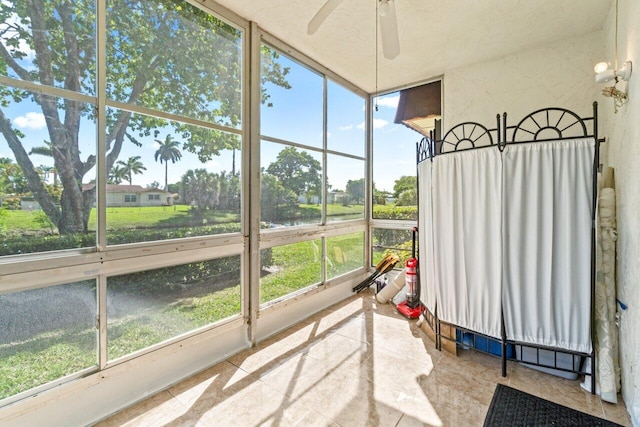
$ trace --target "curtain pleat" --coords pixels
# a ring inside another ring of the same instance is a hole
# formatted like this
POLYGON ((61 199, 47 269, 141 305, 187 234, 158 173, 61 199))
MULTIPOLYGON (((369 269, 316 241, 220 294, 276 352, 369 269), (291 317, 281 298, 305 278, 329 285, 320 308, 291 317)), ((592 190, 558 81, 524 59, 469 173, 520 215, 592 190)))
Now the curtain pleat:
POLYGON ((503 154, 504 179, 503 184, 503 296, 505 323, 507 338, 522 342, 583 352, 591 352, 590 326, 591 288, 591 231, 592 177, 594 154, 594 140, 590 138, 572 140, 543 142, 507 146, 503 154))
POLYGON ((500 151, 493 149, 479 149, 448 154, 435 158, 432 169, 432 193, 434 270, 435 294, 438 304, 438 317, 442 320, 493 337, 501 337, 500 297, 501 261, 501 242, 499 238, 501 231, 501 170, 500 151))
POLYGON ((433 223, 432 212, 432 203, 431 199, 432 193, 432 162, 428 160, 421 162, 418 166, 419 190, 419 198, 420 202, 418 231, 419 241, 418 239, 420 274, 420 288, 421 292, 420 299, 427 309, 433 314, 435 313, 436 301, 436 295, 434 275, 433 223))

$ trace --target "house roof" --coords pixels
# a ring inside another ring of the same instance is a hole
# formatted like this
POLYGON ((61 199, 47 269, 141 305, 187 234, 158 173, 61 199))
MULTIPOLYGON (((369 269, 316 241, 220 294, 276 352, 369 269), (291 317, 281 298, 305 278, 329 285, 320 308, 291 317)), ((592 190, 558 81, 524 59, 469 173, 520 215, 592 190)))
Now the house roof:
POLYGON ((429 131, 435 127, 435 121, 441 117, 441 81, 435 82, 399 91, 400 95, 394 123, 398 124, 402 124, 428 137, 429 131))
POLYGON ((204 5, 218 3, 246 19, 256 22, 261 28, 369 93, 406 87, 444 74, 446 70, 502 57, 560 40, 600 30, 613 4, 613 0, 537 0, 533 1, 497 0, 395 0, 400 47, 400 55, 392 60, 384 59, 377 27, 377 0, 342 0, 313 35, 307 34, 307 24, 327 0, 202 0, 204 5))

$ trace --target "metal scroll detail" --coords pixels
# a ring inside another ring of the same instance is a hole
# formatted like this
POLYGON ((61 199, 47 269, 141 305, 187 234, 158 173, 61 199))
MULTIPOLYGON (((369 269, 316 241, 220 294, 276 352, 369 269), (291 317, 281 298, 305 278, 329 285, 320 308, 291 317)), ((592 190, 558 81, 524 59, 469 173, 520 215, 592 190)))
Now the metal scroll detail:
POLYGON ((493 138, 489 130, 481 124, 474 122, 466 122, 457 125, 447 132, 442 140, 436 142, 436 154, 446 153, 456 151, 460 151, 493 145, 494 143, 493 138))
POLYGON ((511 142, 532 141, 551 140, 575 137, 581 137, 588 136, 587 128, 583 120, 573 112, 569 110, 561 108, 546 108, 534 112, 523 118, 513 130, 513 136, 511 142))

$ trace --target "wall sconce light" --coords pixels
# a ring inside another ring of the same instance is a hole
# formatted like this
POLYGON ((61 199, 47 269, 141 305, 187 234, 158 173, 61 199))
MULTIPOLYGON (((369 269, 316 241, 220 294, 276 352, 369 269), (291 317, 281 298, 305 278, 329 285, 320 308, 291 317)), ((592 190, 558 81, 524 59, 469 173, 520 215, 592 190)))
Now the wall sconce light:
POLYGON ((614 85, 602 88, 602 95, 606 97, 611 97, 614 101, 614 113, 617 113, 619 107, 623 106, 628 100, 628 96, 626 92, 619 90, 616 86, 620 80, 624 81, 628 81, 632 72, 632 61, 628 61, 618 70, 609 69, 609 63, 605 62, 601 62, 595 65, 594 70, 596 74, 595 79, 596 83, 606 83, 610 81, 614 81, 614 85))
POLYGON ((628 61, 618 70, 613 70, 609 69, 609 63, 605 62, 601 62, 595 65, 594 70, 596 74, 595 79, 597 83, 606 83, 610 81, 615 79, 617 83, 618 80, 628 81, 631 75, 632 71, 632 61, 628 61))

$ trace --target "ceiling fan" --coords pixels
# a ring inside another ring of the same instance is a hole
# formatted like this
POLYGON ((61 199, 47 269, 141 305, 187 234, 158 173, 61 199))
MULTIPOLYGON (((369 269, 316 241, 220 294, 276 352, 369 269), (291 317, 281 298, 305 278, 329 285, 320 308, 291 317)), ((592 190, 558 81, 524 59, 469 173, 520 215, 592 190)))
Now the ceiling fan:
MULTIPOLYGON (((386 59, 394 59, 400 53, 400 49, 395 4, 395 0, 375 0, 379 2, 377 13, 379 20, 383 54, 386 59)), ((318 11, 308 24, 307 31, 309 35, 314 34, 333 11, 344 0, 328 0, 318 11)))

